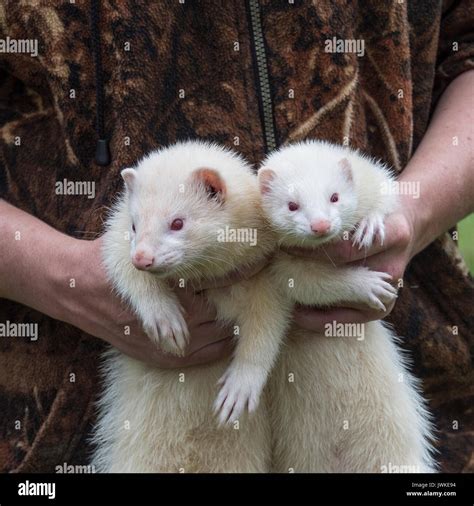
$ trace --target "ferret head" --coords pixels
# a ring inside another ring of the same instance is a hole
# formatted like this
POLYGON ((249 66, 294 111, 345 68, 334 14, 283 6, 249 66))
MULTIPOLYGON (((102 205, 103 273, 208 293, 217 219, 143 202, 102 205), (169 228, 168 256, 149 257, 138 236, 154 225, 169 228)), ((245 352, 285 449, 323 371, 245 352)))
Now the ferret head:
POLYGON ((196 142, 189 142, 176 145, 153 153, 140 162, 136 168, 127 168, 121 173, 125 182, 131 238, 131 260, 136 268, 168 277, 182 276, 197 277, 212 263, 217 276, 224 268, 229 269, 228 246, 218 241, 217 232, 227 226, 232 226, 235 212, 236 199, 234 172, 240 177, 246 177, 253 181, 254 191, 258 197, 256 180, 242 159, 235 154, 217 146, 196 142))
POLYGON ((273 227, 280 236, 281 242, 291 245, 299 245, 316 246, 341 236, 344 231, 352 229, 355 225, 355 212, 358 204, 354 183, 353 172, 350 161, 335 150, 329 149, 319 150, 311 143, 293 145, 271 154, 260 169, 258 175, 264 210, 273 227))

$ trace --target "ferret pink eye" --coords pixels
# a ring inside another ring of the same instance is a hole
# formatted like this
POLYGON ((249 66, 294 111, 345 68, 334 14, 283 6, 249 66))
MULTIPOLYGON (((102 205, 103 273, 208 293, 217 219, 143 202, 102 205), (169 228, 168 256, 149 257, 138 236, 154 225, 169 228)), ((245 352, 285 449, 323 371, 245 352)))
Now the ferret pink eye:
POLYGON ((176 231, 181 230, 183 227, 184 223, 182 219, 175 219, 171 224, 170 229, 176 231))
POLYGON ((288 207, 290 211, 295 211, 299 209, 299 205, 297 203, 293 202, 289 202, 288 207))
POLYGON ((333 193, 330 199, 331 203, 335 203, 338 202, 339 198, 339 197, 338 193, 334 193, 334 195, 333 193))

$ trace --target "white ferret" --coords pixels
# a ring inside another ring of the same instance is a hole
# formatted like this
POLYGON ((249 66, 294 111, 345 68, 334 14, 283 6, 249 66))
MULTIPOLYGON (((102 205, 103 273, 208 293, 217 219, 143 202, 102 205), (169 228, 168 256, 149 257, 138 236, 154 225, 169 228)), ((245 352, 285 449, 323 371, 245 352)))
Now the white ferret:
MULTIPOLYGON (((335 321, 322 336, 295 328, 291 330, 269 383, 274 451, 272 470, 278 472, 427 472, 435 470, 429 441, 432 436, 430 418, 414 377, 408 371, 405 357, 395 344, 397 339, 381 320, 361 325, 355 336, 348 337, 358 326, 349 324, 339 338, 335 321)), ((349 149, 323 142, 308 141, 282 148, 267 157, 258 173, 264 210, 282 246, 317 247, 350 231, 353 242, 365 248, 384 237, 384 217, 396 209, 397 199, 388 191, 393 177, 383 165, 349 149)), ((340 305, 344 302, 362 303, 381 310, 396 298, 396 290, 387 282, 390 277, 385 273, 373 272, 362 266, 336 266, 313 259, 293 256, 281 251, 276 257, 272 268, 275 282, 292 303, 317 306, 340 305)))
MULTIPOLYGON (((259 398, 276 358, 289 318, 271 282, 269 268, 264 269, 250 280, 237 283, 228 288, 207 290, 207 297, 216 306, 218 321, 237 324, 238 337, 233 359, 184 369, 163 370, 141 363, 112 349, 105 363, 105 386, 100 402, 100 413, 94 437, 97 448, 92 462, 100 472, 268 472, 270 467, 270 428, 264 395, 258 408, 259 398), (247 407, 254 415, 240 417, 247 407), (227 421, 234 422, 231 427, 221 427, 227 421), (220 411, 220 424, 213 409, 220 411), (218 395, 217 383, 220 378, 221 389, 218 395)), ((149 336, 161 349, 177 355, 183 354, 188 340, 188 330, 178 298, 167 283, 171 280, 176 285, 218 277, 254 263, 271 253, 276 244, 263 218, 260 194, 256 175, 239 155, 218 146, 196 141, 191 141, 153 152, 142 160, 136 168, 122 171, 126 189, 111 213, 104 236, 103 261, 114 288, 133 308, 149 336), (239 240, 225 235, 225 231, 243 232, 239 240), (257 241, 247 240, 255 234, 257 241)))

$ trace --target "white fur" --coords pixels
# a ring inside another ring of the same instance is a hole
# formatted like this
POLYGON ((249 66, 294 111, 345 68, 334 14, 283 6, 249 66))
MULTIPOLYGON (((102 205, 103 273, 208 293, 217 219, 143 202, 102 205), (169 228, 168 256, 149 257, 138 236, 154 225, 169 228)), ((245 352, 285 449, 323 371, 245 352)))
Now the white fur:
POLYGON ((278 198, 264 199, 264 207, 274 226, 284 238, 285 244, 314 245, 332 240, 355 230, 357 225, 365 219, 374 224, 364 233, 364 229, 355 232, 361 236, 359 242, 366 246, 374 240, 376 232, 383 228, 383 217, 395 210, 397 202, 395 195, 383 193, 382 184, 390 181, 393 177, 388 169, 383 165, 358 152, 330 143, 312 140, 291 145, 275 151, 268 156, 259 172, 269 170, 278 175, 270 184, 271 194, 278 198), (332 226, 330 234, 322 239, 316 239, 309 234, 311 220, 328 219, 332 226), (296 212, 288 212, 288 201, 302 205, 296 212), (351 179, 343 168, 345 159, 349 162, 351 179), (339 201, 334 204, 329 201, 334 192, 339 195, 339 201))
MULTIPOLYGON (((270 433, 265 399, 259 404, 262 391, 275 361, 287 326, 289 306, 274 290, 269 269, 265 269, 249 281, 243 281, 228 288, 207 290, 208 299, 215 304, 219 322, 234 322, 238 331, 236 350, 230 366, 227 360, 215 364, 178 370, 162 370, 145 365, 115 351, 108 355, 104 367, 105 387, 100 403, 100 412, 95 438, 97 449, 93 462, 100 472, 264 472, 270 469, 270 433), (246 407, 255 412, 250 417, 245 413, 246 407), (222 389, 218 394, 218 379, 222 389)), ((183 280, 188 283, 224 275, 261 259, 274 248, 274 238, 264 225, 256 177, 244 161, 235 154, 218 146, 199 142, 187 142, 154 152, 143 159, 134 170, 128 169, 123 172, 127 190, 119 199, 108 221, 104 240, 103 261, 115 289, 134 309, 150 337, 164 350, 176 354, 184 354, 189 332, 178 299, 166 282, 183 280), (258 229, 257 245, 218 241, 218 231, 226 227, 258 229), (202 168, 214 170, 224 182, 225 190, 214 195, 196 174, 202 168), (155 258, 152 271, 139 271, 132 266, 131 256, 139 250, 155 258), (185 221, 182 230, 171 230, 170 225, 176 218, 185 221)))
MULTIPOLYGON (((274 452, 272 470, 278 472, 386 472, 394 471, 425 472, 435 470, 430 441, 432 437, 430 419, 416 382, 407 369, 407 364, 395 343, 396 338, 380 320, 363 325, 363 337, 333 337, 292 329, 269 384, 274 452)), ((268 157, 259 172, 264 208, 282 246, 319 246, 332 239, 344 237, 344 232, 361 246, 369 247, 376 238, 382 241, 384 236, 383 218, 397 207, 394 195, 383 195, 381 184, 392 177, 385 167, 354 151, 323 142, 309 141, 283 148, 268 157), (311 222, 328 219, 332 226, 326 237, 316 237, 311 231, 311 222), (290 211, 288 202, 299 204, 297 211, 290 211), (333 193, 338 193, 338 202, 330 202, 333 193)), ((339 305, 343 302, 357 302, 382 310, 396 297, 396 290, 388 283, 389 275, 373 272, 363 267, 337 267, 311 259, 295 257, 280 251, 272 267, 275 283, 291 302, 319 306, 339 305)))
POLYGON ((269 384, 273 447, 272 472, 395 472, 433 472, 435 467, 429 442, 431 435, 430 417, 419 391, 418 383, 408 371, 406 361, 397 346, 394 334, 378 320, 365 325, 364 340, 359 340, 355 337, 330 337, 293 329, 269 384))

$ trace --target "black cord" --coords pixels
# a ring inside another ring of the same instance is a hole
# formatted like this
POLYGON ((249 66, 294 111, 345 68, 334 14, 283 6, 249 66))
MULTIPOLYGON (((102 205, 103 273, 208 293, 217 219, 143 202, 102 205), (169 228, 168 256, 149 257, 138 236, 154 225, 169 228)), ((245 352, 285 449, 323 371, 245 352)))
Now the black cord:
POLYGON ((91 41, 95 67, 96 112, 96 130, 98 138, 95 156, 95 160, 98 165, 105 166, 109 165, 111 160, 108 142, 105 136, 104 123, 105 125, 104 116, 104 89, 103 74, 101 52, 100 27, 100 0, 91 0, 90 14, 91 20, 91 41))

